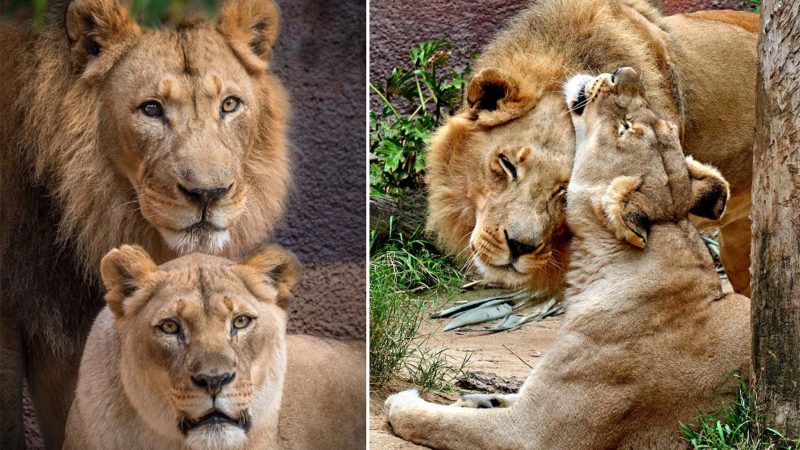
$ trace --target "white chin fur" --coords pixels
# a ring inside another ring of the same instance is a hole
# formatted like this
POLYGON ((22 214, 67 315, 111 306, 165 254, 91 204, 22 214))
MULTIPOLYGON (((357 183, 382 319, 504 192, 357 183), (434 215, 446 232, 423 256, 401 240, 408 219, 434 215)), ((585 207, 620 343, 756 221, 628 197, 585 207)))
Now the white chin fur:
POLYGON ((212 254, 218 254, 223 250, 230 239, 230 234, 229 230, 208 232, 199 235, 185 232, 175 232, 170 230, 159 228, 159 232, 164 240, 171 249, 180 255, 185 255, 194 252, 202 252, 212 254))
POLYGON ((500 270, 493 268, 485 263, 480 258, 476 258, 475 266, 480 274, 485 278, 493 282, 502 284, 507 287, 512 288, 523 286, 527 281, 526 275, 510 270, 500 270))
POLYGON ((185 440, 186 446, 192 450, 236 450, 244 448, 247 443, 247 435, 245 431, 237 427, 229 425, 215 425, 213 426, 203 426, 188 433, 185 440))
POLYGON ((574 103, 577 101, 581 88, 594 78, 593 76, 585 74, 579 74, 581 75, 576 75, 568 79, 563 90, 567 106, 571 109, 574 103))

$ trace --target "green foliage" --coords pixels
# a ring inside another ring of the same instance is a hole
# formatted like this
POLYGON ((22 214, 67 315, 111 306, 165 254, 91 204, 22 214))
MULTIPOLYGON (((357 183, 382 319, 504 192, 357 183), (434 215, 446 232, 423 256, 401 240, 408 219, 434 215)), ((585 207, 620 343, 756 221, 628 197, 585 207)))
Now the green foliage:
POLYGON ((380 111, 370 113, 370 150, 372 155, 370 165, 370 184, 373 195, 397 194, 404 188, 417 188, 423 184, 426 145, 432 130, 441 124, 445 114, 453 113, 461 99, 470 67, 460 70, 450 67, 449 59, 452 46, 446 40, 440 40, 421 42, 410 50, 409 58, 414 67, 407 69, 395 68, 386 80, 370 83, 371 91, 380 98, 383 106, 380 111))
POLYGON ((409 357, 406 366, 410 377, 409 381, 423 391, 430 390, 448 391, 452 389, 452 384, 459 379, 466 377, 467 373, 466 368, 472 353, 465 354, 464 358, 456 360, 446 354, 446 349, 434 350, 426 349, 422 346, 417 346, 409 357))
POLYGON ((418 335, 426 304, 425 299, 417 294, 421 292, 453 289, 462 279, 451 259, 438 253, 432 245, 417 235, 406 237, 392 231, 393 221, 389 220, 389 238, 379 240, 376 233, 372 231, 370 247, 370 383, 375 387, 381 387, 404 368, 424 388, 441 389, 462 372, 466 361, 453 368, 442 351, 432 351, 425 346, 425 340, 418 335))
POLYGON ((755 12, 760 12, 761 10, 762 4, 762 0, 749 0, 748 2, 750 6, 750 11, 755 12))
MULTIPOLYGON (((185 15, 189 0, 132 0, 132 13, 143 26, 155 26, 170 20, 179 19, 185 15)), ((42 25, 48 4, 48 0, 11 0, 3 12, 4 18, 10 18, 23 11, 31 11, 35 26, 42 25)), ((211 16, 215 15, 219 0, 202 0, 202 4, 207 13, 211 16)))
POLYGON ((769 429, 764 436, 755 437, 753 428, 754 412, 751 407, 747 382, 739 377, 739 389, 736 401, 710 414, 704 413, 697 418, 698 424, 694 426, 681 424, 681 431, 694 449, 701 450, 712 449, 727 450, 800 450, 800 440, 791 442, 783 438, 779 432, 769 429))

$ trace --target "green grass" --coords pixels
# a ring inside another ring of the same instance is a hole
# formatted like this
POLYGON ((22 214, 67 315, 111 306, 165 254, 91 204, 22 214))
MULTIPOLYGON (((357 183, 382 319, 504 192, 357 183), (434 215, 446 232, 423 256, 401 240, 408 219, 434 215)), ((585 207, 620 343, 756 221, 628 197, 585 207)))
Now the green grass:
POLYGON ((411 382, 424 389, 443 389, 463 372, 467 361, 451 362, 441 349, 436 350, 428 348, 426 336, 419 336, 419 328, 425 312, 427 293, 453 290, 463 280, 450 257, 443 256, 419 234, 407 238, 389 231, 389 238, 379 239, 373 234, 370 245, 370 383, 375 387, 381 387, 405 369, 411 382))
POLYGON ((736 401, 710 414, 706 413, 700 415, 697 419, 698 423, 692 426, 681 424, 681 431, 694 449, 743 450, 800 450, 800 440, 788 441, 776 431, 768 429, 762 436, 754 436, 753 424, 754 420, 754 411, 751 409, 747 383, 740 379, 738 395, 736 401))

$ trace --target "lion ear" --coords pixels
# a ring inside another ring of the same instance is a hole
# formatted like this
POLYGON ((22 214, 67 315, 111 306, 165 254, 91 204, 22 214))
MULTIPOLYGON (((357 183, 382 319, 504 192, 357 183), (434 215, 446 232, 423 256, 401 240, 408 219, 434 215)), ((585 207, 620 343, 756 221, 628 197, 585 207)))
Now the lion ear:
POLYGON ((278 38, 280 27, 280 10, 273 0, 229 0, 221 9, 220 16, 217 27, 218 31, 228 39, 229 43, 239 58, 251 71, 263 71, 266 67, 271 55, 272 48, 278 38))
POLYGON ((141 35, 141 29, 131 17, 127 9, 116 0, 76 0, 68 6, 66 18, 66 29, 70 41, 72 61, 77 72, 83 72, 83 78, 93 78, 107 72, 137 36, 141 35))
POLYGON ((687 156, 686 160, 691 181, 690 213, 695 215, 713 220, 719 219, 723 214, 730 194, 729 189, 729 184, 722 176, 718 170, 711 166, 695 161, 691 156, 687 156))
POLYGON ((107 290, 105 300, 116 317, 122 317, 124 313, 123 304, 125 299, 133 294, 137 288, 137 281, 147 274, 157 271, 157 266, 146 251, 140 246, 123 245, 119 248, 111 250, 102 258, 100 270, 102 282, 107 290))
POLYGON ((520 116, 532 106, 533 100, 531 96, 522 91, 520 82, 513 75, 498 69, 491 68, 482 70, 473 76, 468 85, 466 97, 468 106, 474 118, 487 125, 498 124, 520 116))
POLYGON ((268 282, 276 287, 278 291, 278 305, 285 309, 291 296, 291 291, 300 279, 301 271, 301 266, 298 260, 293 253, 276 245, 273 245, 257 250, 253 253, 241 264, 249 267, 266 276, 268 282))

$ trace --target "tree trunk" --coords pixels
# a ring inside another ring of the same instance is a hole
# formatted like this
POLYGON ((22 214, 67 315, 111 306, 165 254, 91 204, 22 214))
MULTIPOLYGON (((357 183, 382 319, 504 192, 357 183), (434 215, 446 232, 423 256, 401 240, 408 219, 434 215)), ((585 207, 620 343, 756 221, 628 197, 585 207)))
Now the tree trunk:
POLYGON ((378 234, 381 238, 388 237, 391 228, 392 234, 401 234, 407 238, 424 232, 427 209, 427 202, 424 190, 420 189, 398 198, 386 198, 380 197, 370 198, 370 231, 378 234))
POLYGON ((767 427, 776 430, 793 439, 800 436, 800 0, 764 0, 762 7, 759 46, 759 71, 757 85, 757 118, 753 165, 752 217, 752 370, 751 391, 756 413, 756 432, 763 433, 767 427))

